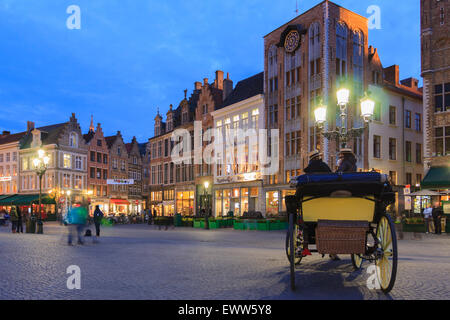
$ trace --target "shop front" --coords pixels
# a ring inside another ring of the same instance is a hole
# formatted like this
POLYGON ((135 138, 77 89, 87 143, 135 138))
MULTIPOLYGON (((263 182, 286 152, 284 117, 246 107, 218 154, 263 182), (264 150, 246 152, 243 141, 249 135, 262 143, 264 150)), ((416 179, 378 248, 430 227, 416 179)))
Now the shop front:
POLYGON ((108 215, 110 211, 109 209, 110 207, 109 202, 110 204, 110 199, 104 198, 105 199, 99 198, 95 198, 90 200, 90 213, 92 216, 95 209, 98 205, 101 211, 102 211, 104 215, 108 215))
POLYGON ((256 212, 262 212, 262 205, 261 201, 262 191, 262 181, 256 181, 249 183, 242 183, 215 185, 213 191, 214 200, 213 209, 213 216, 218 217, 227 216, 229 212, 232 212, 234 216, 241 216, 245 213, 256 212))
POLYGON ((295 195, 296 190, 290 188, 288 186, 281 188, 265 188, 265 211, 266 217, 271 216, 277 216, 282 213, 286 213, 285 197, 289 195, 295 195))
POLYGON ((124 214, 128 214, 128 207, 130 204, 130 202, 128 200, 124 199, 110 199, 110 205, 109 203, 110 213, 115 215, 124 214))
MULTIPOLYGON (((0 196, 0 210, 5 210, 8 212, 10 212, 12 206, 18 206, 23 215, 29 215, 32 213, 38 214, 39 210, 39 194, 33 194, 31 195, 20 195, 4 196, 0 196)), ((41 197, 41 211, 43 220, 56 215, 56 204, 55 199, 43 194, 41 197)))
POLYGON ((179 213, 184 216, 193 216, 194 214, 194 206, 195 192, 192 190, 176 190, 176 212, 179 213))
POLYGON ((140 199, 129 199, 130 204, 129 206, 129 210, 130 214, 141 214, 142 211, 145 206, 145 201, 144 201, 140 199))

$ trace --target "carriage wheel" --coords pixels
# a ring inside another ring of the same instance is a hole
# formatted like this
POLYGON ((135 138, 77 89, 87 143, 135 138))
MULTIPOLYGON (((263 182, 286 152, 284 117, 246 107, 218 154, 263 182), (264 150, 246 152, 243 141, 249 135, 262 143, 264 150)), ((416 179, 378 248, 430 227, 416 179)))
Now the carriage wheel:
POLYGON ((385 293, 389 293, 392 289, 395 283, 397 268, 397 260, 398 256, 397 251, 397 240, 395 231, 395 227, 391 218, 387 215, 383 215, 380 220, 377 227, 377 238, 379 242, 377 254, 377 258, 375 262, 377 267, 377 275, 381 290, 385 293))
MULTIPOLYGON (((298 234, 298 225, 294 223, 294 229, 293 233, 295 238, 294 245, 294 250, 295 254, 294 261, 295 265, 297 265, 301 263, 302 257, 297 254, 298 252, 298 248, 301 244, 301 239, 299 239, 298 234)), ((286 237, 285 249, 288 260, 289 262, 290 260, 290 251, 291 253, 290 246, 290 231, 288 230, 286 237)))
POLYGON ((352 264, 355 270, 360 270, 363 262, 363 258, 358 254, 352 254, 351 256, 352 264))
MULTIPOLYGON (((289 244, 290 252, 294 252, 295 253, 294 245, 296 234, 294 234, 295 229, 294 226, 294 214, 289 214, 289 244)), ((295 254, 293 254, 289 256, 290 264, 290 280, 291 290, 295 291, 295 254)))

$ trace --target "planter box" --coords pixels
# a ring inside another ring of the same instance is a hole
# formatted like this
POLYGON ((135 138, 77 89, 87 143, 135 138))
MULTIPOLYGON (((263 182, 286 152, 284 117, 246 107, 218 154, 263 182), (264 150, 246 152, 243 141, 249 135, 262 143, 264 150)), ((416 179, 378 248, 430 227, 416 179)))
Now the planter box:
POLYGON ((194 221, 193 225, 194 227, 195 228, 201 228, 201 222, 199 221, 194 221))
POLYGON ((234 221, 234 229, 237 230, 245 230, 245 226, 244 222, 241 221, 237 222, 239 221, 234 221))
POLYGON ((247 230, 257 230, 257 223, 258 225, 257 221, 248 220, 246 223, 247 230))
POLYGON ((209 221, 209 228, 212 229, 219 229, 220 227, 220 222, 218 221, 209 221))
POLYGON ((270 223, 267 221, 263 221, 265 222, 258 222, 257 225, 257 230, 264 231, 269 231, 270 229, 270 223))
POLYGON ((403 232, 410 232, 425 233, 425 224, 403 224, 402 228, 403 232))

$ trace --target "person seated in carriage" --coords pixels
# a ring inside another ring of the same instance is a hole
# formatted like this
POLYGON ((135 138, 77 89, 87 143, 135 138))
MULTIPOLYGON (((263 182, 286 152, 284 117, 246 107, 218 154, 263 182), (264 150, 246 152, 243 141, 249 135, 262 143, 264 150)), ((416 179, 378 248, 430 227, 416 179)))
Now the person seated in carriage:
POLYGON ((315 150, 309 153, 309 164, 304 170, 304 172, 308 174, 321 173, 331 173, 332 171, 328 165, 322 160, 322 154, 317 150, 315 150))
POLYGON ((344 172, 342 173, 351 172, 357 172, 357 160, 354 154, 351 149, 345 148, 340 150, 339 156, 338 167, 337 172, 344 172))

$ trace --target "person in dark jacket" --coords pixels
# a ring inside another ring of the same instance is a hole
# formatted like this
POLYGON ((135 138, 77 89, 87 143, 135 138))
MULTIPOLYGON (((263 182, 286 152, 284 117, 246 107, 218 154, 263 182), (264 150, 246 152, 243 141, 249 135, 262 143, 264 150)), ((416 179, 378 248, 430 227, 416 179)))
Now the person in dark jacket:
POLYGON ((12 233, 16 233, 18 219, 18 215, 16 206, 12 206, 10 210, 10 218, 12 225, 11 224, 12 229, 12 233))
POLYGON ((332 172, 328 165, 322 160, 322 154, 317 150, 316 150, 309 153, 309 160, 310 158, 309 165, 305 168, 304 172, 309 174, 318 173, 330 173, 332 172))
POLYGON ((93 216, 95 226, 96 230, 96 236, 99 237, 100 237, 100 227, 102 220, 104 216, 103 212, 100 209, 99 205, 96 205, 93 216))
POLYGON ((441 224, 442 216, 441 207, 440 209, 439 205, 435 205, 432 210, 432 216, 434 221, 435 229, 435 234, 441 234, 442 232, 442 226, 441 224))
POLYGON ((354 154, 351 149, 342 149, 339 154, 339 157, 338 168, 337 172, 357 172, 357 168, 356 164, 357 160, 354 154))
POLYGON ((23 223, 22 214, 19 207, 17 207, 17 210, 16 208, 18 218, 17 223, 17 227, 16 232, 19 233, 23 233, 23 223))

